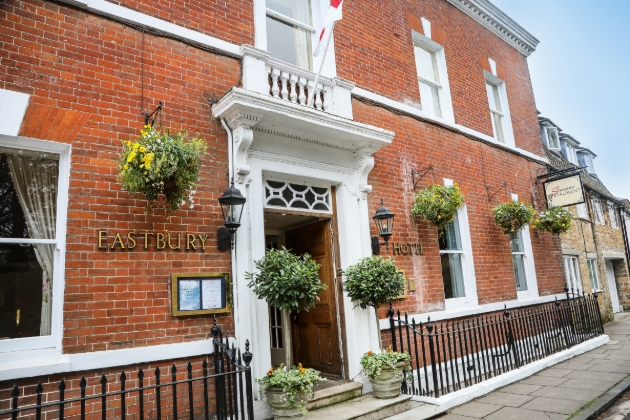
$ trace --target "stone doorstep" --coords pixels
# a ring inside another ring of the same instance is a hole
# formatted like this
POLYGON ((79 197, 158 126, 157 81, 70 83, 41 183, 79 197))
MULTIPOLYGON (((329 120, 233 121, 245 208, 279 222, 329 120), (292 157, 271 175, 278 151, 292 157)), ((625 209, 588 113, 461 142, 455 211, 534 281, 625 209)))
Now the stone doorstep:
POLYGON ((444 408, 431 404, 421 403, 421 404, 409 410, 399 414, 387 418, 386 420, 426 420, 434 418, 438 416, 447 412, 448 410, 444 408))
POLYGON ((315 391, 314 396, 306 405, 307 410, 311 411, 349 400, 361 396, 362 392, 362 384, 358 382, 348 382, 342 384, 315 391))
POLYGON ((389 399, 378 399, 371 394, 366 394, 358 397, 339 403, 308 412, 305 417, 306 420, 380 420, 388 418, 409 410, 411 406, 410 402, 411 396, 407 395, 401 395, 395 398, 389 399))

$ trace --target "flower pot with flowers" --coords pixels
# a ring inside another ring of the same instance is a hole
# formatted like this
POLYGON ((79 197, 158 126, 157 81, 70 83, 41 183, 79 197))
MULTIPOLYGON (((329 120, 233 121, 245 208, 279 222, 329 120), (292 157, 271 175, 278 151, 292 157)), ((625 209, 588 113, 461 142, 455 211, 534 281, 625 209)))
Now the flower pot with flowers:
POLYGON ((550 232, 554 234, 560 234, 568 232, 571 228, 573 223, 573 214, 565 208, 560 206, 550 207, 547 211, 539 213, 538 215, 532 223, 532 228, 539 230, 542 230, 550 232))
POLYGON ((327 380, 320 376, 320 372, 314 369, 305 368, 300 364, 289 369, 282 365, 275 369, 271 368, 265 377, 256 380, 262 387, 265 393, 273 415, 275 420, 296 420, 303 419, 306 412, 305 405, 314 394, 313 389, 314 385, 327 380))
POLYGON ((531 222, 536 212, 531 206, 521 201, 511 201, 509 202, 500 204, 493 209, 494 217, 497 224, 503 231, 507 235, 517 234, 523 227, 531 222))
POLYGON ((376 353, 369 351, 362 356, 360 360, 362 366, 365 373, 368 377, 373 388, 373 392, 376 397, 380 399, 384 399, 395 398, 400 394, 401 384, 404 379, 403 371, 411 371, 411 359, 409 354, 392 351, 392 347, 390 346, 385 350, 376 353))
POLYGON ((443 229, 456 218, 457 211, 464 203, 464 196, 457 184, 446 186, 435 184, 419 191, 414 198, 411 212, 414 222, 420 217, 429 222, 431 226, 437 227, 440 232, 443 229))
POLYGON ((149 125, 145 125, 138 138, 134 141, 130 140, 123 141, 123 150, 119 162, 120 173, 119 177, 122 184, 122 188, 132 193, 142 193, 148 201, 147 210, 152 207, 163 207, 168 214, 176 211, 188 202, 193 206, 193 197, 199 177, 199 157, 205 153, 206 147, 204 140, 197 138, 189 138, 185 131, 173 134, 167 129, 161 132, 149 125))

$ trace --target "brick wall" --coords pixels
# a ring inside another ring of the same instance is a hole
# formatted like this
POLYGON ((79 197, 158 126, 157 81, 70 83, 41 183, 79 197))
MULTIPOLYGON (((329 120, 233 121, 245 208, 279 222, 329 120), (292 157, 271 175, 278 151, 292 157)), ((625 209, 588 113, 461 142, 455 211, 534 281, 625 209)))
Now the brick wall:
MULTIPOLYGON (((32 94, 20 135, 72 144, 64 302, 63 352, 76 353, 198 340, 209 336, 209 316, 173 318, 170 313, 170 274, 176 272, 230 272, 229 254, 216 251, 216 231, 223 223, 217 199, 227 185, 227 156, 225 132, 211 114, 207 98, 217 98, 238 82, 240 66, 237 60, 202 51, 172 40, 146 35, 134 29, 54 3, 35 0, 11 0, 0 3, 0 88, 32 94), (208 140, 208 155, 203 158, 202 175, 194 209, 183 208, 167 220, 161 211, 144 213, 145 200, 122 191, 117 180, 117 160, 121 150, 121 140, 135 136, 145 123, 140 113, 143 82, 146 109, 153 110, 160 100, 165 101, 164 126, 178 131, 185 128, 208 140), (141 231, 203 234, 208 236, 205 252, 137 247, 132 250, 97 250, 97 231, 106 229, 111 237, 116 232, 141 231), (142 77, 142 51, 144 47, 144 83, 142 77)), ((233 334, 233 318, 231 314, 218 317, 226 332, 233 334)))
POLYGON ((420 100, 412 38, 412 30, 423 34, 420 18, 424 17, 431 22, 432 39, 444 47, 456 123, 493 136, 485 85, 484 70, 490 71, 488 58, 492 58, 497 64, 498 77, 505 81, 516 143, 519 147, 542 156, 542 143, 539 131, 534 97, 526 57, 474 20, 444 0, 431 0, 388 2, 376 2, 368 0, 355 0, 344 5, 344 18, 335 28, 335 43, 338 75, 354 82, 360 87, 413 106, 419 106, 420 100))

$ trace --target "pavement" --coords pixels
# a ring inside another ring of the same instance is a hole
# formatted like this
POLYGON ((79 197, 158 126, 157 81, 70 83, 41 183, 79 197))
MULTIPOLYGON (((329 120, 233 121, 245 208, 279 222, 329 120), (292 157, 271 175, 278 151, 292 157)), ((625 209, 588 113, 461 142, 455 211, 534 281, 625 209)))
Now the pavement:
POLYGON ((605 325, 605 331, 611 340, 608 344, 553 366, 525 379, 495 391, 475 400, 452 409, 438 420, 469 420, 476 419, 499 420, 584 420, 630 420, 630 416, 626 417, 616 412, 611 414, 617 417, 603 417, 617 399, 630 389, 630 312, 615 315, 615 321, 605 325))

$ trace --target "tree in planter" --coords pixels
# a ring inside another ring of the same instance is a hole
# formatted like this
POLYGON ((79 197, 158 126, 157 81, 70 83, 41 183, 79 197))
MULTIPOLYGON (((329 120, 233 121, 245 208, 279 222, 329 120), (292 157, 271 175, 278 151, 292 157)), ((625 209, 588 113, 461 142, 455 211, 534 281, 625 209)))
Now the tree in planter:
POLYGON ((318 271, 320 267, 307 253, 301 256, 293 254, 283 246, 282 250, 271 249, 267 251, 263 258, 254 262, 257 273, 246 273, 246 277, 249 281, 248 285, 259 298, 281 310, 289 312, 295 311, 299 312, 303 310, 307 311, 314 306, 319 299, 318 294, 328 287, 321 282, 318 271))
POLYGON ((531 222, 536 212, 531 206, 521 201, 512 201, 500 204, 496 207, 493 210, 495 221, 499 227, 501 227, 504 233, 508 235, 513 234, 517 234, 523 227, 531 222))
POLYGON ((188 138, 186 131, 171 134, 168 129, 161 132, 147 124, 135 141, 127 140, 123 142, 123 151, 120 157, 119 164, 120 173, 119 177, 123 189, 133 193, 143 193, 148 202, 145 213, 158 202, 158 207, 164 207, 168 214, 176 211, 188 202, 193 206, 193 197, 199 177, 199 157, 205 153, 206 149, 205 141, 200 138, 188 138))
POLYGON ((358 306, 365 310, 369 305, 375 309, 379 341, 380 343, 380 329, 378 326, 378 316, 377 309, 381 304, 390 302, 395 298, 403 294, 405 289, 405 279, 402 273, 398 269, 391 259, 378 257, 368 257, 349 267, 342 273, 346 278, 344 285, 350 299, 356 302, 355 307, 358 306))
POLYGON ((549 208, 548 211, 540 212, 532 224, 532 228, 539 230, 544 230, 556 234, 566 233, 571 229, 573 222, 573 217, 570 211, 563 207, 559 206, 549 208))
POLYGON ((412 209, 412 215, 415 223, 419 215, 431 225, 437 227, 440 231, 455 219, 458 210, 464 203, 464 197, 459 187, 455 184, 448 186, 435 184, 419 191, 414 198, 412 209))

